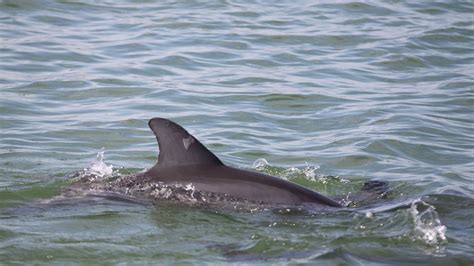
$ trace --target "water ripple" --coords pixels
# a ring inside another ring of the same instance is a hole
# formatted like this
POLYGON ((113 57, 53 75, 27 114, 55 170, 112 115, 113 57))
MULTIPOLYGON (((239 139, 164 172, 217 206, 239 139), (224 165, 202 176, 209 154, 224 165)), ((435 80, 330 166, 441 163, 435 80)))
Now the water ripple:
MULTIPOLYGON (((182 124, 227 163, 249 168, 257 159, 263 158, 272 165, 289 169, 318 165, 317 174, 341 176, 348 180, 382 179, 391 182, 396 210, 375 211, 370 237, 351 227, 355 218, 340 213, 310 220, 295 218, 296 232, 286 231, 287 221, 252 232, 246 225, 273 224, 275 216, 239 217, 233 240, 225 237, 232 229, 220 223, 213 230, 180 217, 180 222, 198 226, 174 233, 186 239, 189 231, 196 233, 195 239, 206 238, 200 232, 217 236, 210 241, 232 243, 216 248, 240 262, 268 253, 275 254, 275 262, 286 256, 312 262, 314 258, 331 262, 372 263, 388 253, 395 263, 431 263, 431 252, 398 232, 408 224, 400 221, 409 207, 399 202, 410 202, 424 195, 431 195, 449 244, 445 263, 472 264, 473 235, 471 231, 474 165, 474 18, 474 5, 469 1, 418 2, 402 1, 383 2, 365 1, 281 1, 271 4, 260 1, 67 1, 46 0, 32 1, 0 0, 0 171, 3 206, 15 205, 18 201, 57 194, 61 185, 55 183, 51 188, 39 186, 33 177, 45 175, 57 176, 86 167, 103 146, 107 151, 109 163, 128 171, 150 167, 156 159, 156 142, 147 125, 147 119, 157 116, 168 117, 182 124), (383 234, 376 230, 378 221, 386 223, 383 234), (323 250, 311 245, 321 241, 327 245, 323 250), (382 251, 372 245, 394 248, 382 251), (236 238, 245 245, 232 246, 236 238), (285 252, 288 246, 298 252, 285 252), (450 210, 455 209, 456 217, 451 217, 450 210), (309 254, 304 249, 316 250, 309 254)), ((124 215, 125 222, 157 230, 154 236, 144 235, 146 246, 134 249, 146 258, 163 256, 167 262, 215 262, 215 249, 207 249, 191 240, 183 251, 182 243, 159 242, 170 238, 170 232, 153 218, 142 213, 140 222, 124 215)), ((81 255, 61 245, 68 237, 40 235, 41 240, 18 226, 24 222, 11 218, 9 228, 0 230, 2 261, 17 261, 46 262, 30 255, 31 251, 42 259, 51 256, 47 248, 36 250, 32 245, 49 242, 63 262, 81 255)), ((140 243, 119 226, 116 237, 106 243, 127 243, 95 251, 106 258, 116 257, 112 253, 140 243)), ((46 216, 39 222, 29 221, 31 227, 48 233, 52 222, 73 236, 67 210, 64 218, 46 216)), ((212 220, 209 213, 192 213, 204 221, 212 220)), ((85 243, 95 236, 74 236, 85 243)), ((160 210, 169 218, 177 211, 160 210)))

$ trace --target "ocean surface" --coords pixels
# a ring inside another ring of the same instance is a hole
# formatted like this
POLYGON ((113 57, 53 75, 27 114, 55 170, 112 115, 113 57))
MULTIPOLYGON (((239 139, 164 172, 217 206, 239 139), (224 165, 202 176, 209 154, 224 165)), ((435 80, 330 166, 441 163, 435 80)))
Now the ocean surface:
POLYGON ((397 264, 474 265, 474 1, 184 1, 0 0, 0 264, 216 264, 295 264, 360 265, 397 264), (151 117, 166 117, 181 124, 229 165, 266 172, 297 183, 330 196, 356 194, 367 180, 387 181, 391 189, 386 198, 363 209, 313 212, 291 209, 264 209, 252 212, 160 204, 154 205, 90 196, 69 198, 62 193, 83 175, 93 173, 100 179, 144 171, 156 162, 158 151, 156 140, 146 124, 151 117))

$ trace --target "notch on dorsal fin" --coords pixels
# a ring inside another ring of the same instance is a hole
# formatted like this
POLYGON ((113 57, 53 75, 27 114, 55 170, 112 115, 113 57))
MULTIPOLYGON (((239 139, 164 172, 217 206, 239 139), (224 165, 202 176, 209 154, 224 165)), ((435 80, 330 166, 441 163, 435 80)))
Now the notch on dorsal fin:
POLYGON ((157 166, 162 167, 176 167, 188 165, 222 165, 223 163, 211 152, 195 138, 179 125, 169 120, 162 118, 154 118, 149 121, 149 126, 154 133, 158 142, 159 148, 159 153, 157 166))

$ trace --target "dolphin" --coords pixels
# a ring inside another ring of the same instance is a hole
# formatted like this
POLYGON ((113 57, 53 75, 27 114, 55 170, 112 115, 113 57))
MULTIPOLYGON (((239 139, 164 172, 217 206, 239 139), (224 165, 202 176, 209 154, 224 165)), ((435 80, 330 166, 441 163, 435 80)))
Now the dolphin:
POLYGON ((139 178, 152 182, 168 185, 191 184, 194 191, 207 194, 218 195, 223 195, 239 200, 271 205, 299 206, 305 204, 314 204, 328 207, 339 208, 343 207, 339 202, 310 189, 283 179, 259 172, 232 167, 225 164, 214 154, 210 151, 198 140, 181 126, 174 122, 164 118, 157 117, 149 120, 149 126, 155 135, 159 146, 158 162, 139 178))
POLYGON ((305 210, 347 209, 345 207, 360 207, 364 208, 387 195, 388 191, 388 183, 381 181, 373 180, 365 182, 360 193, 336 196, 332 199, 312 190, 286 180, 266 174, 254 171, 241 169, 225 165, 221 160, 181 126, 165 118, 153 118, 148 122, 149 126, 156 136, 159 148, 158 161, 153 167, 146 171, 133 174, 122 175, 104 176, 86 170, 71 175, 75 182, 63 189, 61 195, 37 204, 20 208, 29 212, 34 209, 56 206, 60 206, 79 200, 86 203, 85 199, 98 200, 105 199, 109 200, 143 204, 178 203, 207 207, 230 207, 235 210, 245 210, 254 211, 268 208, 283 207, 287 209, 303 206, 305 210))

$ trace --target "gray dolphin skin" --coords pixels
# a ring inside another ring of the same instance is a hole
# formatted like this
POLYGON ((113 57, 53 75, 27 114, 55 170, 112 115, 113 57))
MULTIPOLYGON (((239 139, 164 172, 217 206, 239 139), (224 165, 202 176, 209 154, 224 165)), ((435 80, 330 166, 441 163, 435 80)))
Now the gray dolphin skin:
POLYGON ((183 127, 167 119, 161 118, 154 118, 149 121, 149 125, 156 137, 159 147, 158 163, 142 175, 150 181, 171 185, 180 184, 192 184, 195 191, 224 195, 238 199, 275 205, 287 205, 296 206, 308 203, 329 207, 339 208, 343 206, 336 201, 307 188, 273 176, 257 172, 235 168, 226 165, 215 155, 211 152, 193 136, 186 131, 183 127))

